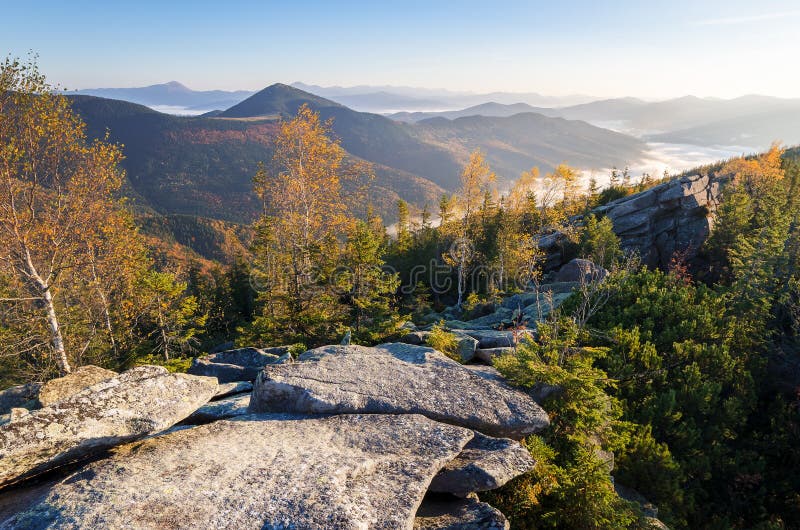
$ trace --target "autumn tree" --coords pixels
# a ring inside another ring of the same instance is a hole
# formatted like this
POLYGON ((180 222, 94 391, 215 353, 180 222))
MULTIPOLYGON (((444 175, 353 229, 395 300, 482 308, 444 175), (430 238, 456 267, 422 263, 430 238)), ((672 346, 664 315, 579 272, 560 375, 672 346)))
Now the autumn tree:
POLYGON ((85 347, 63 334, 62 316, 68 310, 56 300, 59 290, 67 287, 77 273, 83 281, 94 282, 98 294, 108 288, 100 285, 98 270, 101 261, 108 263, 109 259, 103 250, 108 239, 119 237, 106 227, 122 207, 115 195, 123 180, 118 165, 122 157, 119 147, 103 141, 87 142, 83 123, 71 109, 68 99, 56 94, 38 71, 35 63, 6 59, 0 66, 0 259, 16 282, 16 295, 7 297, 10 303, 24 302, 17 307, 34 309, 46 325, 49 348, 60 373, 69 373, 72 367, 71 358, 85 347))
POLYGON ((331 287, 340 256, 341 245, 353 222, 343 196, 343 183, 351 184, 370 170, 365 167, 345 163, 345 153, 338 141, 332 138, 329 122, 321 122, 319 115, 303 105, 295 118, 282 124, 271 164, 260 168, 254 179, 255 189, 264 206, 264 214, 257 224, 256 256, 257 273, 264 309, 254 324, 261 329, 260 336, 274 338, 285 335, 296 338, 331 335, 343 316, 336 294, 331 287))
POLYGON ((475 258, 474 251, 474 241, 475 231, 473 221, 473 217, 480 206, 493 191, 492 187, 497 177, 491 170, 483 154, 479 151, 474 151, 461 174, 461 187, 457 197, 460 208, 461 219, 457 223, 454 234, 456 238, 447 253, 443 256, 448 264, 456 267, 457 275, 457 307, 461 307, 467 287, 466 283, 471 261, 475 258))
POLYGON ((530 198, 536 196, 537 189, 541 185, 540 178, 540 172, 538 167, 534 167, 527 171, 523 172, 513 185, 507 197, 506 204, 511 210, 522 211, 526 209, 529 204, 530 198))
POLYGON ((173 273, 152 271, 141 277, 138 286, 140 295, 139 302, 139 318, 143 323, 143 328, 151 346, 151 352, 162 356, 164 361, 168 361, 174 356, 193 351, 197 341, 197 334, 205 325, 208 315, 201 312, 196 296, 182 296, 187 290, 187 284, 178 280, 173 273))

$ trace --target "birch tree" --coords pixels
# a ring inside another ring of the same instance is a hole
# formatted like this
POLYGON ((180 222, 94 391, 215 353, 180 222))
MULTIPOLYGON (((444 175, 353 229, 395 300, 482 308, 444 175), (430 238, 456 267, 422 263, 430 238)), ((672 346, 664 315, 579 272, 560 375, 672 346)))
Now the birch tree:
POLYGON ((17 288, 12 296, 4 297, 1 303, 10 303, 23 310, 29 310, 44 323, 47 331, 47 347, 60 373, 71 372, 71 348, 81 349, 63 334, 62 317, 65 309, 56 298, 60 289, 68 285, 77 276, 91 275, 93 250, 101 246, 103 226, 120 205, 115 195, 122 182, 122 174, 118 166, 122 156, 119 148, 104 141, 89 142, 84 133, 85 126, 71 108, 68 100, 54 92, 33 62, 5 59, 0 65, 0 263, 17 288))
POLYGON ((461 307, 466 290, 467 278, 471 262, 474 258, 474 247, 472 223, 474 215, 486 196, 493 193, 492 185, 496 180, 496 176, 491 170, 482 153, 476 150, 470 156, 469 161, 463 169, 461 177, 461 188, 457 198, 463 216, 456 229, 456 239, 447 253, 443 257, 448 265, 456 267, 457 277, 457 307, 461 307))

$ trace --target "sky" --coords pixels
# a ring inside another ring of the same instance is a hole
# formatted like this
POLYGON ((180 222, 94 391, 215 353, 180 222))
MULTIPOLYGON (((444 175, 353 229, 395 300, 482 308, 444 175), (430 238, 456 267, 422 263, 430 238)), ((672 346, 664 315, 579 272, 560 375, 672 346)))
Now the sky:
POLYGON ((229 0, 225 2, 187 1, 102 1, 0 0, 0 55, 24 56, 33 51, 49 81, 69 89, 142 86, 176 80, 194 89, 257 90, 275 82, 332 85, 397 85, 481 92, 499 91, 536 92, 547 95, 585 94, 600 97, 636 96, 654 99, 686 95, 732 97, 754 93, 785 97, 800 97, 800 2, 796 0, 679 0, 471 1, 445 0, 300 1, 286 2, 229 0))

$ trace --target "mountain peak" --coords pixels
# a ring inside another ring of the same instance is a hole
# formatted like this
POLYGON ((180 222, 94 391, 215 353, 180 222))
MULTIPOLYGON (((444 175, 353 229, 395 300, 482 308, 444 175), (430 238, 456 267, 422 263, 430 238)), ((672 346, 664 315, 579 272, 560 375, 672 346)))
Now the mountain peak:
MULTIPOLYGON (((170 81, 161 85, 169 89, 176 90, 191 92, 191 89, 190 89, 181 83, 177 81, 170 81)), ((155 86, 159 86, 157 85, 152 85, 155 86)))
POLYGON ((315 110, 331 107, 342 107, 337 103, 282 83, 275 83, 263 89, 241 102, 228 109, 219 116, 224 117, 231 117, 242 118, 246 117, 279 116, 287 117, 295 115, 299 107, 306 104, 315 110))

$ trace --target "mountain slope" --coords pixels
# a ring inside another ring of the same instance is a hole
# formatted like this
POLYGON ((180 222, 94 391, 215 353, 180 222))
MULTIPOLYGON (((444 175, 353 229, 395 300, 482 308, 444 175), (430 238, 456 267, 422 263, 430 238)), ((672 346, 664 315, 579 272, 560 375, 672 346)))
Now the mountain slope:
POLYGON ((769 111, 722 120, 685 129, 646 136, 649 140, 661 142, 680 143, 708 146, 741 146, 755 151, 767 149, 771 143, 778 141, 788 144, 800 144, 800 104, 794 109, 789 108, 769 111))
POLYGON ((562 162, 583 169, 602 169, 614 166, 623 167, 641 159, 646 148, 646 143, 633 137, 596 127, 585 122, 553 118, 534 113, 522 113, 507 117, 471 116, 448 120, 443 117, 420 121, 415 127, 420 137, 429 142, 449 147, 464 156, 474 149, 479 148, 485 151, 489 162, 498 175, 506 181, 510 181, 518 177, 521 172, 537 166, 543 171, 549 171, 562 162))
POLYGON ((456 119, 461 117, 476 116, 499 117, 506 117, 521 113, 530 112, 535 112, 547 116, 554 116, 558 115, 558 110, 539 107, 534 107, 525 103, 505 104, 490 102, 458 110, 450 111, 428 112, 399 112, 386 116, 400 122, 415 123, 427 119, 438 117, 449 119, 456 119))
POLYGON ((271 117, 292 118, 303 103, 318 112, 324 120, 333 119, 333 132, 341 139, 343 148, 354 155, 375 163, 394 168, 426 178, 448 190, 456 187, 461 163, 448 150, 422 142, 414 136, 409 128, 380 115, 358 112, 337 103, 286 85, 278 84, 268 87, 219 115, 218 118, 250 119, 260 117, 271 117))

